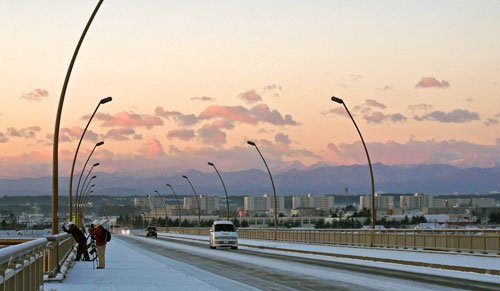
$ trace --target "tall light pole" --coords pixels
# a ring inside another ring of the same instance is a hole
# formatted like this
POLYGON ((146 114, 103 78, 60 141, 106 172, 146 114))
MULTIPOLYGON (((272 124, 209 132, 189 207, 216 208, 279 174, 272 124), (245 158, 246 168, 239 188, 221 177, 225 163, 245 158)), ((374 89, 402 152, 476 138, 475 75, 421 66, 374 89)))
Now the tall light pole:
POLYGON ((82 216, 78 219, 80 219, 82 223, 82 228, 84 225, 84 214, 85 216, 83 209, 84 211, 85 206, 90 198, 90 194, 93 193, 93 189, 95 186, 95 184, 92 184, 91 186, 84 190, 86 191, 82 192, 81 198, 79 206, 79 215, 82 216))
POLYGON ((219 177, 224 189, 225 193, 226 200, 227 212, 227 219, 229 222, 229 203, 227 190, 223 180, 218 170, 215 165, 211 162, 208 162, 208 165, 212 166, 215 170, 219 177))
POLYGON ((58 161, 58 147, 60 123, 61 119, 65 96, 67 88, 73 67, 77 56, 82 43, 89 28, 103 1, 104 0, 100 0, 96 6, 84 29, 77 45, 75 49, 66 74, 61 93, 58 105, 58 109, 56 115, 53 138, 53 161, 52 184, 52 222, 51 220, 52 225, 51 230, 53 235, 58 234, 58 192, 59 188, 58 161))
POLYGON ((72 189, 74 170, 77 157, 82 141, 89 126, 98 109, 101 104, 104 104, 109 102, 112 101, 112 97, 108 97, 101 99, 98 104, 93 113, 89 119, 85 128, 82 134, 76 149, 75 152, 73 160, 72 165, 69 182, 68 202, 69 210, 69 219, 72 219, 72 210, 73 206, 72 199, 72 189))
POLYGON ((161 199, 162 200, 165 211, 165 223, 166 229, 168 232, 168 220, 167 209, 164 197, 162 196, 161 195, 158 190, 154 190, 158 195, 161 199))
MULTIPOLYGON (((89 190, 89 187, 93 179, 94 180, 97 176, 95 175, 91 177, 86 185, 85 186, 85 181, 80 192, 81 195, 78 197, 80 198, 78 202, 77 200, 77 206, 83 204, 83 201, 85 193, 89 190)), ((93 186, 95 186, 94 184, 93 186)))
POLYGON ((371 182, 371 227, 373 231, 375 229, 376 217, 375 201, 374 179, 371 161, 370 158, 365 142, 361 133, 353 117, 347 107, 344 101, 340 98, 333 96, 331 98, 332 101, 343 105, 348 114, 352 121, 358 133, 363 145, 367 158, 370 172, 371 182))
POLYGON ((201 215, 201 210, 198 196, 196 192, 194 187, 191 182, 187 176, 183 175, 182 177, 186 179, 189 183, 194 193, 194 195, 196 199, 198 207, 198 227, 200 227, 201 215))
MULTIPOLYGON (((104 143, 104 141, 99 141, 101 142, 96 143, 94 147, 88 157, 85 163, 81 173, 77 184, 76 195, 76 199, 78 199, 80 184, 83 174, 88 163, 90 159, 96 148, 103 145, 104 143)), ((100 163, 96 163, 98 164, 94 166, 96 166, 100 163)))
MULTIPOLYGON (((91 168, 87 174, 83 184, 81 188, 81 191, 78 187, 77 189, 75 198, 76 202, 76 214, 78 220, 79 205, 81 204, 82 198, 80 197, 83 192, 85 184, 87 180, 87 179, 95 167, 100 165, 100 163, 95 163, 91 168)), ((90 180, 95 179, 96 176, 93 176, 90 180)), ((83 171, 82 169, 82 175, 83 173, 84 169, 83 171)), ((77 224, 78 226, 78 221, 77 224)), ((89 182, 90 184, 90 181, 89 182)))
POLYGON ((278 208, 276 192, 274 182, 269 168, 264 158, 259 149, 255 143, 251 141, 247 141, 247 145, 248 144, 256 148, 264 163, 268 172, 271 182, 273 190, 274 198, 274 221, 275 219, 274 227, 275 225, 274 234, 274 240, 278 239, 277 238, 277 232, 278 216, 277 211, 278 213, 278 208))
POLYGON ((154 201, 155 199, 153 194, 153 200, 151 200, 151 195, 147 195, 147 197, 149 201, 152 205, 155 215, 155 219, 156 221, 154 222, 158 223, 158 217, 155 205, 155 201, 154 201))
POLYGON ((180 205, 180 203, 178 197, 175 192, 173 188, 170 184, 167 183, 166 186, 170 187, 172 191, 177 202, 177 203, 179 210, 179 227, 181 227, 182 219, 182 209, 180 205))

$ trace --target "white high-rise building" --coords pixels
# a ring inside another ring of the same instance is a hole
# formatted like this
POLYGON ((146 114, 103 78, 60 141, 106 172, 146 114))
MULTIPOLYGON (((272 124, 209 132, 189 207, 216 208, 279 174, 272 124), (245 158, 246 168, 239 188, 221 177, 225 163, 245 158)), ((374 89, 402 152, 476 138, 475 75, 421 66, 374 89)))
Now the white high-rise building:
MULTIPOLYGON (((375 205, 375 209, 378 211, 384 211, 389 209, 393 209, 394 205, 394 197, 392 196, 383 196, 380 194, 375 193, 375 199, 374 203, 375 205)), ((366 195, 368 196, 360 196, 360 202, 358 208, 360 211, 364 208, 371 209, 371 195, 366 195)))
MULTIPOLYGON (((219 202, 220 204, 219 197, 215 196, 205 196, 199 195, 198 198, 200 206, 200 209, 202 213, 211 214, 219 210, 220 209, 219 202)), ((189 209, 196 211, 198 210, 198 204, 196 197, 192 196, 186 196, 183 201, 184 205, 184 208, 189 209)))
POLYGON ((335 205, 334 196, 312 196, 310 193, 306 196, 292 196, 292 209, 305 208, 312 208, 320 210, 329 211, 334 209, 335 205))
POLYGON ((400 196, 400 208, 404 210, 420 210, 425 207, 430 208, 434 207, 434 200, 432 196, 426 196, 420 193, 416 193, 412 196, 400 196))
MULTIPOLYGON (((244 196, 244 210, 251 212, 266 212, 274 209, 274 196, 268 195, 266 194, 262 196, 244 196)), ((283 211, 285 208, 285 197, 281 196, 277 196, 278 211, 283 211)))

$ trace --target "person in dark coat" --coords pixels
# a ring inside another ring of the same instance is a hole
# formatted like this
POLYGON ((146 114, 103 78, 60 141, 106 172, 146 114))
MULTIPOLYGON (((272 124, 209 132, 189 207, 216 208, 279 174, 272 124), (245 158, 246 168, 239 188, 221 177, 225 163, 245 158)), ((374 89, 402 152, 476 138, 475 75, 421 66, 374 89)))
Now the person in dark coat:
POLYGON ((87 248, 87 240, 85 236, 81 230, 71 221, 68 224, 68 229, 66 229, 64 225, 62 227, 64 231, 70 234, 71 234, 74 239, 78 244, 77 252, 76 257, 76 261, 80 261, 81 259, 82 253, 84 257, 84 260, 89 261, 90 257, 87 248))

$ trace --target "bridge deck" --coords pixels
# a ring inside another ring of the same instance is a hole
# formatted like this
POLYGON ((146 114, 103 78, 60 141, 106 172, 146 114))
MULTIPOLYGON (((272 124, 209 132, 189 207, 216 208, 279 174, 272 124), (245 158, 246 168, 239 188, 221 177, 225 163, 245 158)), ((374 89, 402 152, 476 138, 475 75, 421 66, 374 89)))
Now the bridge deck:
POLYGON ((249 289, 234 281, 216 276, 217 284, 213 283, 214 275, 192 267, 135 247, 121 240, 115 235, 106 248, 106 269, 93 269, 93 262, 78 261, 68 272, 66 279, 62 282, 52 282, 44 284, 44 290, 56 291, 105 290, 180 290, 214 290, 214 284, 219 286, 215 289, 238 290, 249 289))

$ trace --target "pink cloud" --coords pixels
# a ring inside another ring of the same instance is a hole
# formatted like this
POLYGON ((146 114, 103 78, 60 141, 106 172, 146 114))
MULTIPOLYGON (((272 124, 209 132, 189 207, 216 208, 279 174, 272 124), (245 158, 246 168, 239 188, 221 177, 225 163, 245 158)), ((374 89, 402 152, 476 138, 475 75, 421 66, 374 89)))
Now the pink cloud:
POLYGON ((290 140, 289 136, 282 133, 279 133, 275 135, 275 141, 278 143, 282 144, 287 145, 287 146, 291 144, 291 140, 290 140))
POLYGON ((151 138, 144 143, 140 149, 139 152, 148 158, 160 157, 165 155, 165 153, 162 146, 158 140, 154 138, 151 138))
MULTIPOLYGON (((73 127, 71 128, 61 128, 59 134, 59 142, 69 142, 73 141, 78 140, 80 139, 83 132, 83 128, 77 127, 73 127)), ((85 135, 84 140, 97 141, 99 137, 99 135, 93 131, 88 129, 85 135)), ((46 138, 51 141, 53 140, 53 135, 52 133, 48 133, 47 135, 46 133, 46 138)))
POLYGON ((263 104, 259 104, 250 109, 251 114, 253 115, 256 120, 261 121, 267 122, 274 125, 299 125, 292 117, 289 113, 283 116, 276 110, 271 111, 267 105, 263 104))
POLYGON ((200 97, 192 97, 191 100, 196 100, 204 102, 209 101, 214 101, 215 99, 215 98, 204 96, 200 97))
POLYGON ((385 114, 382 112, 372 112, 369 114, 367 114, 362 117, 370 123, 375 123, 377 124, 382 123, 386 121, 393 122, 403 122, 407 120, 407 118, 401 114, 400 113, 392 114, 385 114))
POLYGON ((13 128, 12 127, 8 128, 7 129, 7 135, 11 137, 17 137, 30 139, 34 139, 36 138, 36 134, 42 130, 39 126, 31 126, 31 127, 19 129, 13 128))
POLYGON ((240 98, 244 100, 249 104, 257 102, 262 100, 262 97, 258 94, 257 94, 255 90, 250 90, 248 91, 243 93, 239 95, 240 98))
POLYGON ((233 121, 249 124, 256 124, 257 122, 250 113, 248 109, 247 109, 242 106, 227 106, 213 105, 215 106, 210 106, 203 111, 199 116, 199 117, 203 119, 220 118, 224 118, 233 121))
POLYGON ((382 109, 385 109, 386 107, 387 106, 375 100, 371 99, 367 99, 366 101, 366 105, 370 107, 374 107, 382 109))
POLYGON ((221 146, 226 143, 226 133, 221 130, 218 128, 210 126, 204 126, 198 130, 198 136, 199 138, 204 144, 217 146, 221 146))
POLYGON ((433 87, 442 88, 447 88, 450 86, 449 82, 445 81, 446 80, 438 81, 436 78, 432 77, 423 77, 420 82, 415 86, 418 88, 429 88, 433 87))
POLYGON ((179 140, 187 141, 192 139, 196 136, 195 135, 193 130, 183 129, 173 129, 175 130, 170 130, 167 134, 167 138, 171 139, 176 138, 181 139, 179 140))
POLYGON ((104 139, 110 139, 118 141, 124 141, 132 139, 135 140, 141 140, 142 136, 136 133, 134 129, 130 128, 121 128, 119 129, 112 129, 110 130, 104 135, 104 139))
POLYGON ((199 122, 199 119, 193 114, 182 114, 181 112, 175 111, 167 111, 162 107, 156 107, 155 111, 155 115, 160 116, 164 118, 171 119, 173 119, 183 126, 190 126, 195 124, 199 122))
MULTIPOLYGON (((95 116, 96 119, 102 121, 102 126, 109 127, 117 126, 120 127, 145 127, 149 129, 155 126, 163 125, 163 121, 159 117, 150 115, 144 115, 122 111, 113 115, 101 113, 97 113, 95 116)), ((83 119, 88 119, 90 116, 84 116, 83 119)))
POLYGON ((0 143, 5 143, 9 141, 9 138, 2 133, 0 131, 0 143))
POLYGON ((26 100, 39 102, 44 98, 49 96, 49 92, 44 89, 37 88, 39 89, 34 89, 33 91, 26 93, 24 93, 21 97, 22 99, 26 99, 26 100))

